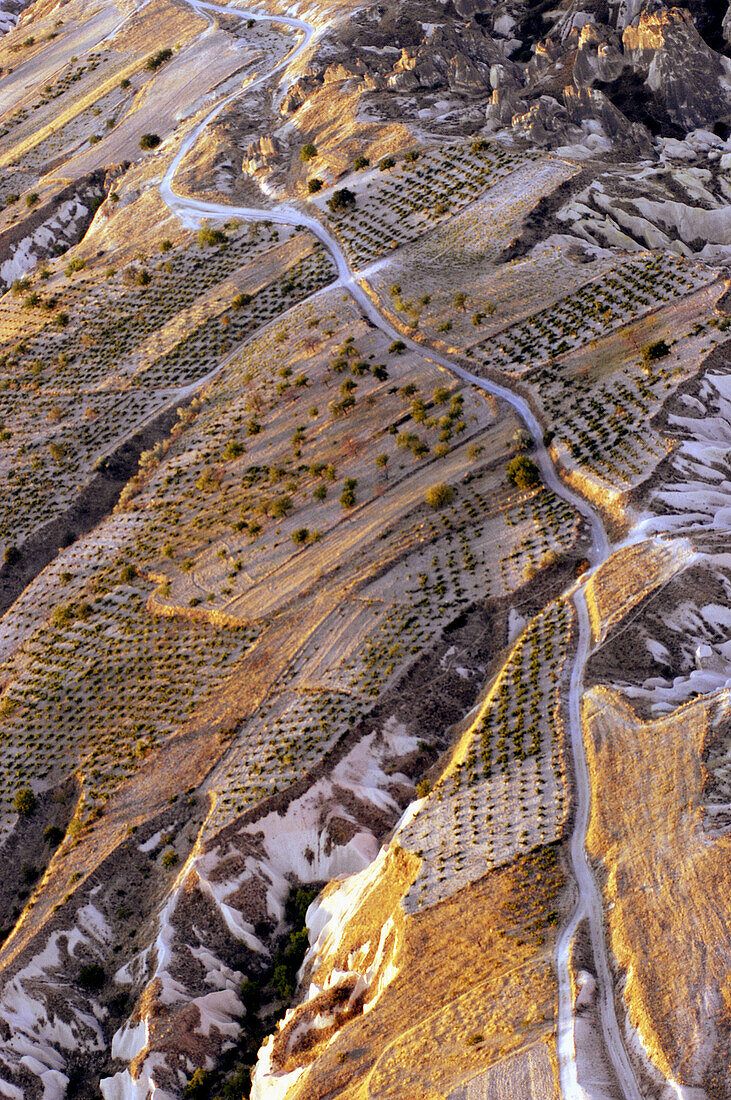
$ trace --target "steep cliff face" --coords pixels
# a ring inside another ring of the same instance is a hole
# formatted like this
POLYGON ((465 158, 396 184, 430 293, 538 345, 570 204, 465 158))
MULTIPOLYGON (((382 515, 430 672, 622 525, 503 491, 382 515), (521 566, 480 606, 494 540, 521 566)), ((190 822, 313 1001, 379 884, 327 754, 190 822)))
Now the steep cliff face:
POLYGON ((671 120, 686 131, 699 127, 711 128, 717 123, 728 124, 731 120, 731 62, 709 48, 698 33, 690 13, 681 9, 652 13, 643 12, 637 24, 627 27, 623 33, 623 44, 625 55, 632 70, 643 79, 646 86, 664 105, 671 120))
POLYGON ((15 224, 0 233, 0 288, 5 290, 43 260, 59 255, 81 241, 92 222, 95 212, 112 189, 114 181, 123 174, 124 167, 108 170, 99 170, 76 180, 48 198, 15 224))

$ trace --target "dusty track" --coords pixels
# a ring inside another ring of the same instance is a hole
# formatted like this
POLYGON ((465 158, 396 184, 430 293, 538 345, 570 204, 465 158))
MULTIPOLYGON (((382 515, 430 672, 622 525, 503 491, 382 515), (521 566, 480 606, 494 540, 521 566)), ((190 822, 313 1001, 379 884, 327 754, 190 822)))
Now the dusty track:
MULTIPOLYGON (((572 864, 579 896, 573 913, 556 946, 559 987, 558 1043, 561 1086, 566 1100, 587 1100, 587 1093, 577 1080, 569 958, 574 935, 581 921, 588 920, 599 991, 599 1008, 606 1047, 625 1100, 640 1100, 641 1095, 623 1043, 615 1010, 613 986, 604 934, 601 895, 588 862, 585 843, 591 808, 591 787, 584 749, 580 710, 585 665, 591 648, 591 633, 582 585, 575 586, 571 594, 579 620, 579 633, 570 681, 569 720, 576 788, 575 823, 570 846, 572 864)), ((295 206, 283 203, 267 210, 191 199, 174 192, 174 178, 183 160, 208 125, 241 91, 224 98, 186 137, 160 184, 160 194, 168 206, 187 226, 196 227, 203 219, 233 216, 250 220, 266 220, 307 229, 324 244, 336 265, 340 284, 350 293, 366 317, 390 338, 402 340, 410 349, 476 387, 505 401, 519 415, 534 442, 534 456, 546 486, 586 517, 592 532, 591 567, 595 569, 610 555, 609 541, 600 516, 584 499, 568 489, 559 476, 543 443, 543 429, 525 400, 505 387, 474 375, 444 355, 404 336, 382 315, 351 269, 340 245, 323 224, 295 206)), ((264 84, 285 67, 310 44, 317 31, 303 20, 186 0, 200 15, 208 11, 237 15, 244 19, 270 19, 303 33, 303 38, 279 64, 249 84, 245 90, 264 84)))

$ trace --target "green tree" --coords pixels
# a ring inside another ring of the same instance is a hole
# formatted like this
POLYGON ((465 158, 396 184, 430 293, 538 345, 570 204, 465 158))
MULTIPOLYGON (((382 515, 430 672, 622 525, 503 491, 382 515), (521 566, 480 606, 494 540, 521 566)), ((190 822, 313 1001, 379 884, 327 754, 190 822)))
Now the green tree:
POLYGON ((431 507, 436 510, 445 506, 453 501, 454 495, 454 491, 452 487, 445 483, 438 483, 430 487, 426 492, 425 497, 426 503, 431 507))
POLYGON ((509 481, 521 489, 526 489, 535 487, 540 484, 540 475, 539 470, 535 462, 525 455, 518 455, 509 462, 507 468, 507 477, 509 481))
POLYGON ((22 817, 28 817, 32 815, 36 809, 37 801, 33 792, 29 786, 25 786, 18 789, 15 793, 13 800, 13 809, 22 817))
POLYGON ((649 344, 643 348, 642 356, 644 364, 649 364, 667 356, 670 352, 670 347, 664 339, 660 339, 649 344))
POLYGON ((355 506, 356 500, 355 491, 357 487, 357 479, 353 478, 345 478, 343 490, 340 497, 340 504, 345 509, 349 509, 355 506))
POLYGON ((328 206, 332 213, 339 214, 355 207, 356 203, 356 196, 349 188, 341 188, 336 190, 328 201, 328 206))
POLYGON ((200 247, 205 247, 218 246, 227 243, 227 237, 224 231, 219 229, 215 229, 210 227, 203 227, 198 231, 197 240, 200 247))
POLYGON ((173 51, 169 48, 164 48, 149 57, 145 63, 145 69, 149 71, 155 71, 166 61, 173 57, 173 51))

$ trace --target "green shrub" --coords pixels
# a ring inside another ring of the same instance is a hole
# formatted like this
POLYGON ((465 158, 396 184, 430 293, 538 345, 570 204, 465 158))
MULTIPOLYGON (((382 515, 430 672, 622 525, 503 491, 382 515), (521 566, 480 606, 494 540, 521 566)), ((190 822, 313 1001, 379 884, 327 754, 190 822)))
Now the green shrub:
POLYGON ((67 265, 65 271, 67 277, 74 273, 81 271, 86 267, 86 260, 83 258, 78 256, 71 259, 67 265))
POLYGON ((240 441, 232 439, 227 442, 222 454, 224 461, 228 461, 238 458, 246 452, 246 448, 240 441))
POLYGON ((445 483, 438 483, 430 487, 426 492, 425 497, 426 503, 435 510, 445 506, 453 501, 454 495, 454 491, 452 487, 445 483))
POLYGON ((218 246, 227 243, 227 238, 225 232, 219 229, 215 229, 208 227, 203 227, 198 231, 197 240, 200 247, 218 246))
POLYGON ((356 503, 355 489, 357 488, 357 479, 351 478, 345 478, 344 487, 340 497, 340 503, 343 508, 348 509, 354 507, 356 503))
POLYGON ((43 835, 44 840, 52 847, 56 847, 61 843, 64 838, 65 834, 63 829, 56 825, 50 825, 45 828, 43 835))
POLYGON ((342 213, 356 206, 356 196, 349 188, 341 188, 336 190, 328 201, 328 208, 335 214, 342 213))
POLYGON ((660 339, 647 345, 643 348, 642 357, 645 364, 651 363, 667 356, 670 352, 670 347, 664 339, 660 339))
POLYGON ((139 147, 144 150, 150 150, 154 149, 160 145, 162 139, 156 133, 145 133, 140 138, 139 143, 139 147))
POLYGON ((540 474, 536 463, 525 455, 519 455, 512 459, 507 467, 507 479, 521 489, 526 489, 535 487, 540 484, 540 474))
POLYGON ((21 558, 21 553, 17 546, 13 545, 10 545, 5 548, 3 556, 4 563, 9 566, 15 565, 21 558))
POLYGON ((173 51, 169 48, 164 48, 149 57, 145 63, 145 69, 149 71, 155 71, 173 56, 173 51))
POLYGON ((16 790, 13 800, 13 809, 22 817, 28 817, 32 815, 36 809, 37 801, 33 792, 29 786, 25 786, 16 790))
POLYGON ((300 154, 301 161, 305 163, 313 159, 319 154, 316 146, 313 142, 308 142, 303 147, 300 154))
POLYGON ((318 178, 310 178, 307 183, 308 193, 313 194, 319 192, 323 187, 323 181, 318 178))

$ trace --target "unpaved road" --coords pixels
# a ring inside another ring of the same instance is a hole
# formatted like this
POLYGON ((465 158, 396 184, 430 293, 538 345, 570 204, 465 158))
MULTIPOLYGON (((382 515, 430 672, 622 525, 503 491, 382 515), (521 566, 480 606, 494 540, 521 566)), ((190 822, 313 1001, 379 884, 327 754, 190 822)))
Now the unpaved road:
MULTIPOLYGON (((641 1095, 624 1046, 614 1004, 614 992, 604 936, 602 898, 588 862, 585 845, 591 807, 591 788, 583 741, 580 707, 584 671, 591 647, 591 633, 582 584, 571 592, 580 627, 570 681, 569 722, 576 788, 575 824, 570 847, 572 864, 578 892, 577 905, 557 944, 557 962, 559 986, 558 1046, 562 1093, 569 1100, 587 1100, 588 1094, 577 1080, 569 960, 572 939, 581 920, 588 919, 599 992, 599 1009, 607 1050, 625 1100, 641 1100, 641 1095)), ((293 205, 282 203, 266 210, 185 198, 174 191, 174 178, 184 158, 213 119, 242 91, 237 89, 206 116, 185 139, 160 184, 160 195, 186 226, 197 227, 205 218, 234 217, 250 220, 263 220, 306 228, 324 244, 336 265, 340 283, 352 296, 366 317, 389 338, 401 340, 413 351, 469 383, 507 402, 523 421, 535 444, 534 456, 546 485, 585 517, 592 532, 591 566, 593 570, 609 557, 609 541, 598 512, 562 482, 543 444, 543 430, 524 398, 491 381, 477 377, 447 357, 412 340, 389 323, 357 280, 340 245, 321 222, 293 205)), ((291 52, 277 65, 247 86, 247 91, 270 80, 308 46, 317 33, 313 26, 300 19, 230 8, 195 0, 186 0, 200 15, 208 11, 236 15, 243 19, 270 18, 304 35, 291 52)))

